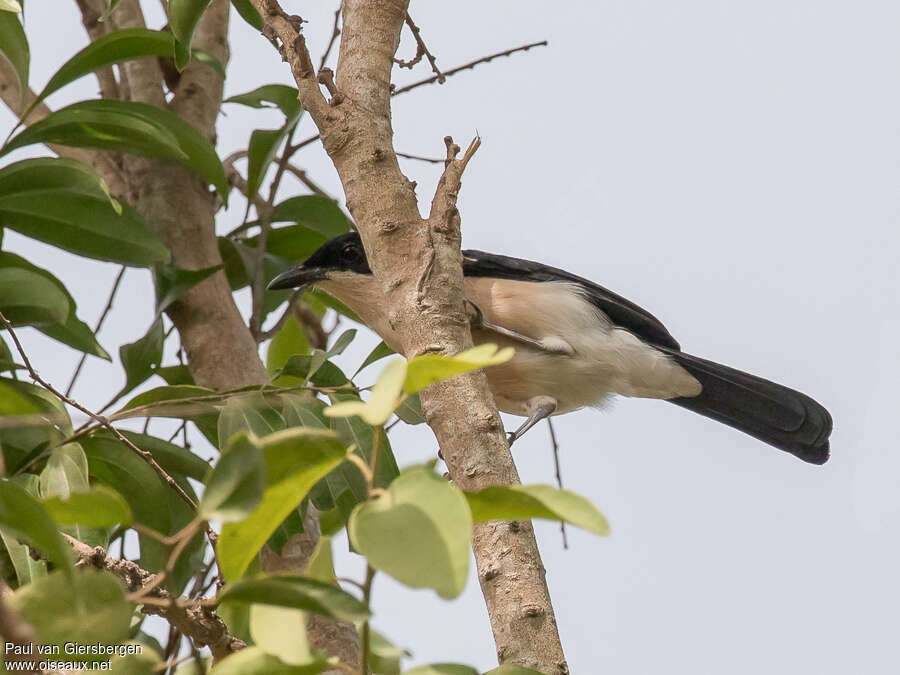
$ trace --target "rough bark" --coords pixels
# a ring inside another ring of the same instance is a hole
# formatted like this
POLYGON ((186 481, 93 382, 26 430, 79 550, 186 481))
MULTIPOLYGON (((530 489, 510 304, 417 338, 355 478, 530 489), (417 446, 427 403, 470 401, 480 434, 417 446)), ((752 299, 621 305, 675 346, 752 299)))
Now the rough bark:
MULTIPOLYGON (((348 205, 361 234, 374 275, 381 282, 391 324, 401 337, 407 358, 427 352, 455 353, 472 345, 464 304, 460 246, 460 217, 456 205, 462 172, 476 145, 457 160, 458 148, 448 141, 448 165, 437 189, 428 220, 420 216, 414 186, 401 171, 393 148, 390 109, 390 75, 408 3, 401 0, 343 0, 343 27, 335 85, 326 72, 321 80, 329 86, 331 102, 324 99, 302 35, 297 32, 298 21, 284 13, 274 0, 252 0, 266 22, 266 34, 280 39, 283 58, 291 65, 303 107, 310 112, 342 181, 348 205)), ((550 673, 568 672, 533 530, 528 522, 481 525, 474 531, 473 546, 500 662, 519 664, 550 673)), ((423 411, 437 438, 454 482, 465 489, 518 482, 518 476, 484 374, 474 373, 437 384, 422 394, 423 411)))

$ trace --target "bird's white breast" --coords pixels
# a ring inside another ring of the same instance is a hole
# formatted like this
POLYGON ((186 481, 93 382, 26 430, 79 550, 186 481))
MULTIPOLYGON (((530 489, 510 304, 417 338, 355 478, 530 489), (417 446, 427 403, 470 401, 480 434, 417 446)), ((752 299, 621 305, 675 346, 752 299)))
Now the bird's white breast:
MULTIPOLYGON (((646 344, 626 330, 615 327, 601 311, 587 300, 577 285, 564 282, 532 282, 467 276, 465 284, 467 298, 481 310, 485 321, 545 343, 546 350, 492 331, 473 327, 473 338, 476 344, 489 342, 516 348, 515 356, 508 362, 485 370, 499 409, 514 414, 525 414, 525 401, 535 396, 551 396, 558 401, 557 414, 583 407, 600 405, 611 394, 656 398, 698 395, 702 389, 698 381, 662 352, 646 344)), ((401 342, 389 324, 381 293, 371 275, 340 273, 319 285, 346 304, 393 349, 401 350, 401 342)))

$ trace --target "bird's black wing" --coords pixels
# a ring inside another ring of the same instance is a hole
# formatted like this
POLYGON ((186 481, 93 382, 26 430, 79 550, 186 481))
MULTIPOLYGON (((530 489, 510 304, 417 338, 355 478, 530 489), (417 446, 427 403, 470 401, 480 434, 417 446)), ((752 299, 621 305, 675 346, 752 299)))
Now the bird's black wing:
POLYGON ((604 313, 617 326, 626 329, 648 343, 680 351, 680 346, 660 321, 650 313, 630 301, 590 281, 560 269, 547 266, 536 262, 473 250, 463 250, 463 268, 465 277, 491 277, 523 281, 540 282, 562 281, 577 284, 583 291, 587 299, 604 313))

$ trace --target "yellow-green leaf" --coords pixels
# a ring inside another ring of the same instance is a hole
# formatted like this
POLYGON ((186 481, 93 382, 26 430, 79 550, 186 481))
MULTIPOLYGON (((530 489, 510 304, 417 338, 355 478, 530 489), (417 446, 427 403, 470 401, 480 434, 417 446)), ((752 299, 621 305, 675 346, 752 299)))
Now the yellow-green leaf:
POLYGON ((403 386, 404 391, 410 395, 438 381, 460 374, 481 368, 501 364, 511 359, 515 349, 508 347, 498 350, 496 345, 488 343, 470 349, 453 356, 446 356, 435 354, 428 354, 415 357, 409 361, 406 379, 403 386))
POLYGON ((105 486, 94 486, 89 491, 72 493, 66 498, 54 497, 44 500, 44 507, 52 519, 59 524, 77 524, 95 528, 104 528, 118 525, 127 526, 131 523, 131 509, 119 493, 105 486))
POLYGON ((404 381, 407 377, 407 363, 399 359, 393 361, 386 366, 372 390, 372 394, 369 400, 365 402, 357 401, 350 401, 338 403, 325 409, 324 414, 330 417, 347 417, 358 414, 366 422, 371 425, 376 426, 384 424, 401 401, 400 397, 404 386, 404 381))
POLYGON ((402 472, 391 484, 385 494, 356 506, 348 522, 348 532, 354 548, 368 559, 369 564, 412 588, 431 587, 443 598, 455 598, 461 593, 467 581, 472 520, 470 511, 461 491, 439 476, 430 467, 418 466, 402 472))
POLYGON ((475 523, 497 520, 521 520, 540 518, 566 522, 599 535, 608 535, 610 531, 608 523, 603 515, 585 498, 575 493, 546 485, 491 486, 477 492, 465 492, 475 523))

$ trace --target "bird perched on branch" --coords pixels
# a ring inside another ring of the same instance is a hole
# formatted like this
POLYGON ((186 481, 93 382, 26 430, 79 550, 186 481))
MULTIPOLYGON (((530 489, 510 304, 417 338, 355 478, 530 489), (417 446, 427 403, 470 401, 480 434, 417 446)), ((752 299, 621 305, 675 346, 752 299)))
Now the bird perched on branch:
MULTIPOLYGON (((592 282, 565 271, 534 262, 472 250, 463 251, 466 302, 472 318, 472 336, 476 344, 489 342, 516 347, 512 360, 484 371, 499 410, 528 418, 509 438, 512 443, 543 417, 599 405, 611 395, 663 399, 723 423, 810 463, 823 464, 828 458, 832 421, 827 409, 805 394, 749 374, 685 353, 659 320, 633 303, 592 282)), ((388 322, 380 286, 372 275, 359 234, 349 233, 328 241, 308 259, 271 280, 270 290, 315 285, 347 305, 394 350, 402 352, 402 344, 388 322)))

